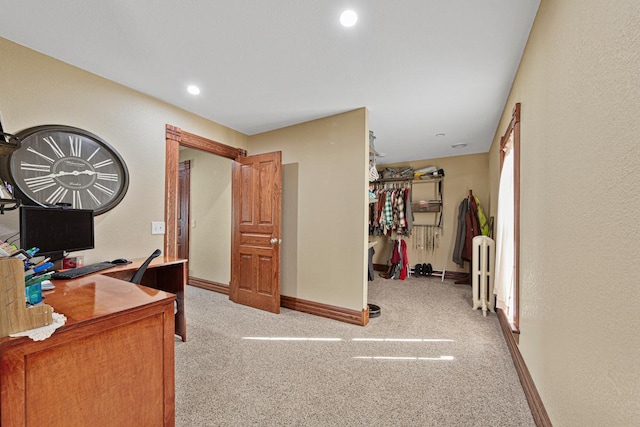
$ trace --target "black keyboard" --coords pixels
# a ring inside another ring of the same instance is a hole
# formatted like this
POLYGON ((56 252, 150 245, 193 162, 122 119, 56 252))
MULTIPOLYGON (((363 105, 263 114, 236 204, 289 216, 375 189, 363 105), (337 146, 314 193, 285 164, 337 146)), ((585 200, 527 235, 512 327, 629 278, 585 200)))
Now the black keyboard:
POLYGON ((116 266, 110 262, 98 262, 100 263, 89 264, 84 266, 66 270, 57 272, 52 275, 50 279, 72 279, 80 277, 116 266))

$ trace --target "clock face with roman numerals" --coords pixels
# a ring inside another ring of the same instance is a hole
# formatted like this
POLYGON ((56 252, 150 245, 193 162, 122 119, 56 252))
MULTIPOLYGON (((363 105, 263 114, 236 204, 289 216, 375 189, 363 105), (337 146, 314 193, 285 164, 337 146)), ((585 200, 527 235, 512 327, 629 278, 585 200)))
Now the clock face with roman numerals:
POLYGON ((84 130, 68 126, 54 125, 46 125, 27 129, 15 135, 21 140, 21 147, 11 154, 3 166, 3 175, 8 176, 15 189, 14 196, 32 204, 46 206, 60 204, 67 204, 76 209, 94 209, 94 215, 98 215, 111 209, 121 201, 127 191, 129 179, 126 165, 118 153, 107 143, 100 138, 84 130))

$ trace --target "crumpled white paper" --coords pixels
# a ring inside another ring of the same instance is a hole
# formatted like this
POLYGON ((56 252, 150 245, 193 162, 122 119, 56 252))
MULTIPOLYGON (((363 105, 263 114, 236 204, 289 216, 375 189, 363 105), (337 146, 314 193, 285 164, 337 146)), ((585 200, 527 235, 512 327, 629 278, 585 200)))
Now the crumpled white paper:
POLYGON ((52 312, 52 324, 41 327, 12 334, 10 334, 10 337, 18 337, 27 336, 35 341, 41 341, 46 339, 50 337, 56 329, 62 326, 66 323, 66 317, 62 314, 52 312))

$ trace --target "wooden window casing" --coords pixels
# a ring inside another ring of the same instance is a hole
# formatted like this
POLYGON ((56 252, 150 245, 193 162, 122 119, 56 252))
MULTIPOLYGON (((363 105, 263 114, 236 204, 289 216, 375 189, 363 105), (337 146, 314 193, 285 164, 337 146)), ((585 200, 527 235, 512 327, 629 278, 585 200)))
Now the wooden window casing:
POLYGON ((509 137, 513 132, 513 146, 510 154, 514 156, 513 176, 514 184, 514 262, 514 292, 513 299, 514 303, 513 328, 513 332, 519 334, 519 299, 520 289, 519 274, 520 244, 520 119, 521 103, 516 103, 513 111, 511 120, 505 133, 501 138, 500 143, 500 170, 502 171, 505 155, 504 149, 509 137))

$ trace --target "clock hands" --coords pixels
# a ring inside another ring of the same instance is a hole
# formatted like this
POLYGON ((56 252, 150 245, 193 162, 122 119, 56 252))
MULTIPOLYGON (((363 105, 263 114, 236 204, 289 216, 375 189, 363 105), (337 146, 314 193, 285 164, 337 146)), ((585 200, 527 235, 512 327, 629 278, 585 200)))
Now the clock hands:
POLYGON ((83 171, 78 171, 66 172, 62 171, 58 173, 58 176, 71 175, 77 176, 80 175, 95 175, 99 173, 91 170, 85 170, 83 171))
POLYGON ((56 178, 62 176, 66 176, 73 175, 71 176, 86 175, 96 175, 99 173, 91 170, 84 170, 82 171, 75 171, 69 172, 65 171, 61 171, 57 173, 53 173, 46 175, 41 176, 37 177, 40 179, 47 178, 56 178))

